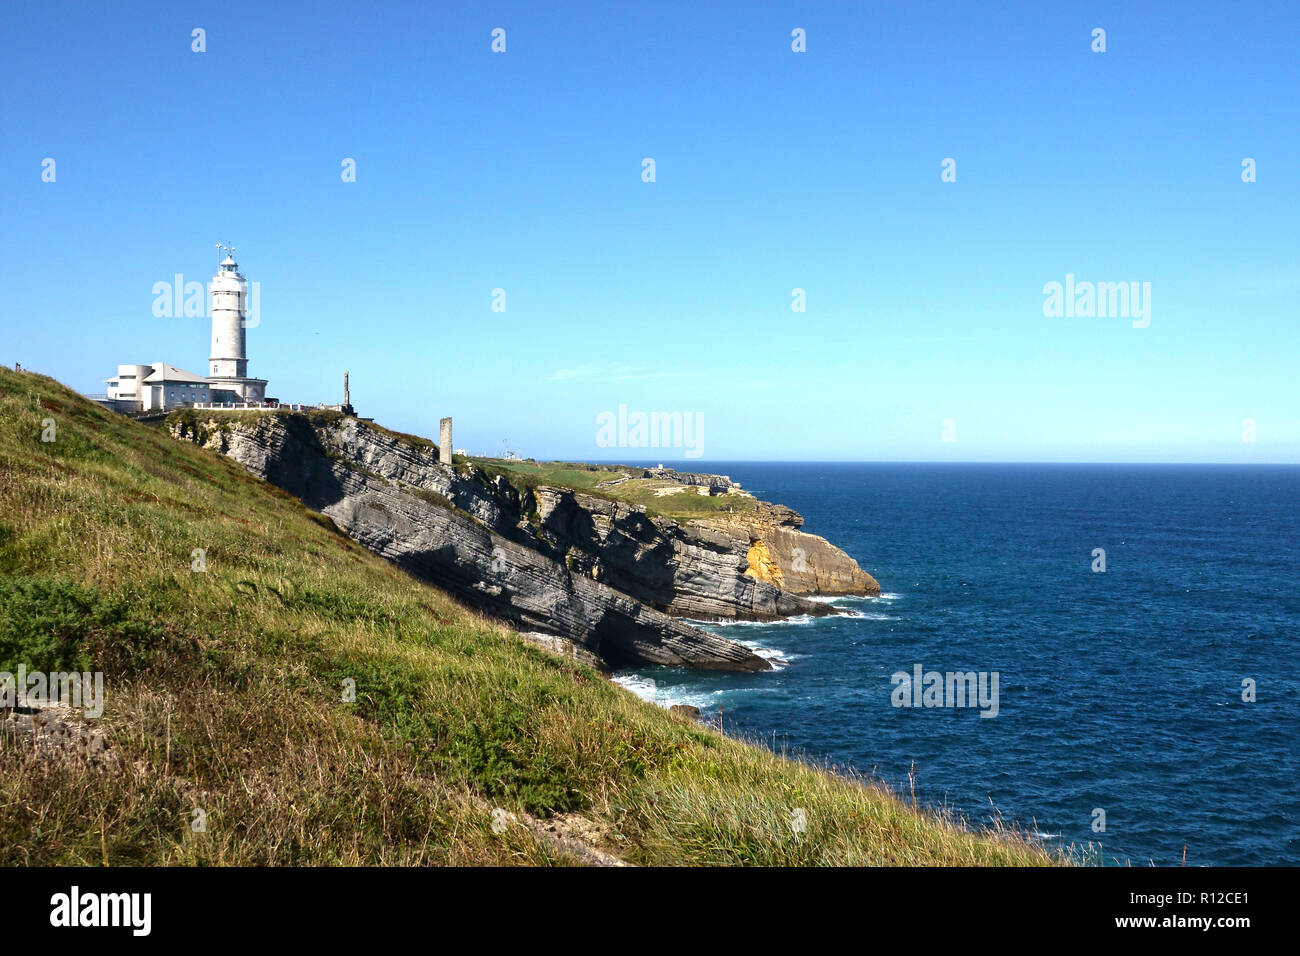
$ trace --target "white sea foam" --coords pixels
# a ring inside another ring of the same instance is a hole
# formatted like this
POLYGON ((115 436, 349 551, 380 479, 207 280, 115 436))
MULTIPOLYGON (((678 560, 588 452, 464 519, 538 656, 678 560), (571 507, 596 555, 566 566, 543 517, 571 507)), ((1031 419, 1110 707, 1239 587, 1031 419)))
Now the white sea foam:
POLYGON ((633 673, 613 675, 610 680, 634 694, 641 699, 667 709, 678 704, 685 704, 697 707, 702 711, 716 708, 727 696, 737 692, 734 688, 721 688, 710 690, 692 690, 689 685, 667 686, 633 673))
POLYGON ((793 656, 782 650, 761 645, 756 642, 738 641, 743 645, 751 649, 756 655, 772 664, 774 669, 780 670, 789 665, 790 660, 793 656))
MULTIPOLYGON (((642 699, 667 709, 676 704, 688 704, 704 710, 718 707, 728 695, 737 694, 744 696, 763 692, 764 688, 750 687, 743 688, 725 687, 708 690, 694 690, 689 683, 669 685, 663 681, 653 679, 634 672, 611 675, 610 680, 642 699)), ((770 647, 754 641, 737 640, 771 665, 774 672, 787 668, 792 660, 801 656, 790 654, 778 648, 770 647)))
POLYGON ((788 618, 766 621, 729 620, 719 621, 692 621, 695 625, 708 629, 743 627, 756 627, 771 628, 789 626, 805 626, 814 624, 820 621, 836 618, 843 618, 877 620, 896 620, 896 616, 884 616, 882 611, 871 611, 847 608, 836 608, 840 613, 829 615, 798 615, 788 618))
POLYGON ((873 604, 877 602, 889 602, 902 599, 904 595, 898 593, 888 592, 877 595, 851 595, 829 596, 823 595, 805 596, 805 600, 832 605, 873 604))
POLYGON ((663 706, 668 707, 678 704, 684 704, 697 707, 702 711, 708 711, 714 709, 722 702, 722 698, 732 692, 728 690, 722 689, 707 692, 701 691, 691 691, 681 688, 676 688, 671 692, 671 696, 663 702, 663 706))
POLYGON ((901 619, 896 615, 887 613, 883 611, 848 610, 843 613, 831 616, 836 617, 855 619, 874 620, 896 620, 901 619))
POLYGON ((793 617, 767 621, 757 621, 732 619, 720 620, 700 620, 690 619, 689 623, 709 629, 716 628, 743 627, 768 627, 808 625, 820 620, 821 616, 809 615, 798 615, 793 617))
POLYGON ((655 682, 635 674, 620 674, 611 677, 612 682, 627 689, 641 699, 658 703, 658 689, 655 682))

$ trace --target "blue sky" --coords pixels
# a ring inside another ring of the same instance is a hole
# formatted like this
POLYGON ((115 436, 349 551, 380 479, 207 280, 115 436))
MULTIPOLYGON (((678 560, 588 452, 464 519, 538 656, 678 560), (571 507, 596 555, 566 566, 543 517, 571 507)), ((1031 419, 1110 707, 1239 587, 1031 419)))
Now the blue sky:
POLYGON ((166 361, 202 373, 208 354, 207 320, 153 316, 154 282, 211 278, 218 238, 235 242, 244 274, 260 283, 260 325, 249 332, 250 367, 282 401, 337 401, 344 367, 360 412, 392 427, 436 437, 439 416, 455 416, 457 446, 546 457, 684 460, 684 451, 598 448, 596 416, 619 408, 699 415, 705 459, 1300 462, 1300 56, 1300 6, 1293 3, 520 3, 86 4, 13 2, 0 6, 1 356, 95 393, 119 362, 166 361), (1150 327, 1134 329, 1128 317, 1044 317, 1044 285, 1069 274, 1081 281, 1151 283, 1150 327), (792 289, 806 289, 807 312, 792 312, 792 289), (495 27, 506 29, 506 53, 489 49, 495 27), (806 30, 807 53, 790 50, 795 27, 806 30), (206 53, 191 51, 193 28, 206 30, 206 53), (356 183, 341 181, 343 159, 356 159, 356 183), (642 182, 642 158, 656 160, 656 182, 642 182), (1095 27, 1106 29, 1106 53, 1091 52, 1095 27), (1257 182, 1241 182, 1245 157, 1256 160, 1257 182), (44 158, 56 160, 56 182, 41 182, 44 158), (494 288, 506 289, 506 312, 491 311, 494 288), (952 157, 957 181, 941 182, 941 161, 952 157), (1254 421, 1256 442, 1242 442, 1243 419, 1254 421))

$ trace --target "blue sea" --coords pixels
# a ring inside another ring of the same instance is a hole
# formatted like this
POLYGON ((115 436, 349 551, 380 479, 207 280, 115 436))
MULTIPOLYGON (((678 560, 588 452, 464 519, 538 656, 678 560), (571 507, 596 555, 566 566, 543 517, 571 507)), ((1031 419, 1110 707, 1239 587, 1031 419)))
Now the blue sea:
POLYGON ((710 628, 785 662, 770 673, 740 675, 655 668, 622 673, 619 682, 661 703, 691 702, 714 718, 722 707, 724 728, 786 752, 855 769, 907 795, 912 764, 917 802, 957 813, 976 826, 1012 822, 1050 847, 1091 849, 1093 862, 1169 865, 1189 865, 1300 865, 1300 466, 691 463, 691 470, 724 472, 762 499, 786 504, 805 515, 805 530, 829 538, 881 582, 882 598, 837 600, 852 615, 710 628), (895 672, 912 673, 918 663, 926 671, 999 674, 998 716, 981 718, 979 707, 895 707, 895 672), (1105 551, 1105 572, 1093 571, 1098 548, 1105 551), (1253 680, 1255 701, 1242 699, 1253 680))

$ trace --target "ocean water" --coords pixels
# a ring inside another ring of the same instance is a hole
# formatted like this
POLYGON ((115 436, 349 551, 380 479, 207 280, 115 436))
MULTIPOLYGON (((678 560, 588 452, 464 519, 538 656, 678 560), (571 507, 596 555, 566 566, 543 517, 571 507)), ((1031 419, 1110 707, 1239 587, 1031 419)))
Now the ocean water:
POLYGON ((725 728, 782 750, 855 768, 906 794, 914 761, 918 802, 956 812, 977 826, 1001 816, 1052 846, 1099 847, 1101 862, 1167 865, 1195 865, 1300 865, 1300 466, 692 463, 692 470, 725 472, 761 498, 800 510, 810 530, 844 549, 881 582, 884 597, 836 601, 853 615, 712 628, 785 662, 773 673, 738 675, 653 668, 619 674, 620 683, 662 703, 691 702, 713 717, 721 706, 725 728), (980 717, 980 707, 898 707, 891 674, 923 670, 998 673, 998 716, 980 717), (1105 549, 1106 571, 1093 571, 1095 548, 1105 549), (1254 681, 1256 700, 1242 700, 1246 679, 1254 681), (1094 831, 1097 809, 1105 812, 1105 832, 1094 831))

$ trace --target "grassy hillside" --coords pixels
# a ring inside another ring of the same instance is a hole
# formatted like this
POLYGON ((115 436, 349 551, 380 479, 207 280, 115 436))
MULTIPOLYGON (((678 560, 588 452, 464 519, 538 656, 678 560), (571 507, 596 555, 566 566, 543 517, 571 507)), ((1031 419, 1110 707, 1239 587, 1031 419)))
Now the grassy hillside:
POLYGON ((19 738, 0 732, 0 864, 445 864, 568 863, 582 858, 543 836, 538 820, 632 864, 1042 864, 1050 858, 1012 835, 974 835, 915 812, 886 794, 707 731, 634 698, 587 668, 544 654, 351 543, 321 516, 219 456, 100 409, 47 378, 4 370, 0 372, 0 670, 100 670, 105 674, 106 710, 93 724, 109 742, 115 760, 96 770, 71 757, 35 756, 19 738), (494 833, 492 812, 498 806, 517 818, 494 833), (795 808, 805 809, 808 831, 797 835, 790 824, 795 808), (206 811, 206 832, 193 831, 194 809, 206 811), (192 571, 195 549, 203 549, 207 571, 192 571), (355 703, 342 698, 348 680, 356 682, 355 703), (50 419, 56 440, 41 442, 50 419))

